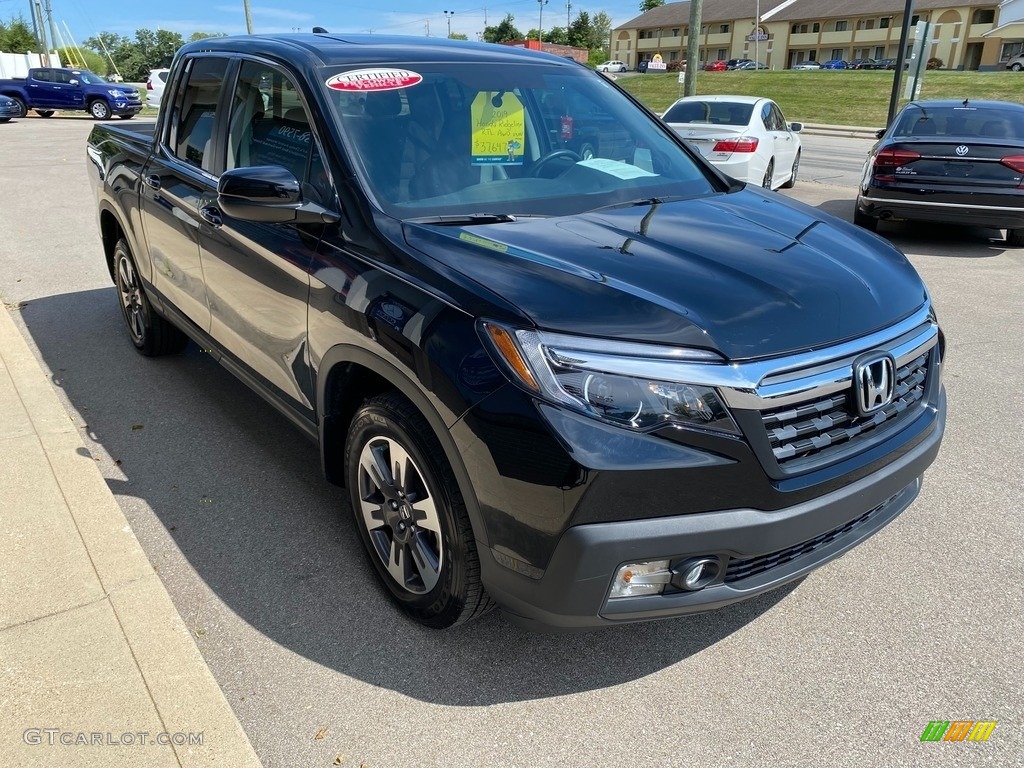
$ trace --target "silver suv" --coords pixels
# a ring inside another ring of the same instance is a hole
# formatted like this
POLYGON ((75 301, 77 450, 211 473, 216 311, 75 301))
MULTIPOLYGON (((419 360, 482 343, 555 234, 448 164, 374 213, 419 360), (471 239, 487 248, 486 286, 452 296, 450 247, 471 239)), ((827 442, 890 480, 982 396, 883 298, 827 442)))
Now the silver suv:
POLYGON ((1006 69, 1019 72, 1024 68, 1024 52, 1010 58, 1006 63, 1006 69))

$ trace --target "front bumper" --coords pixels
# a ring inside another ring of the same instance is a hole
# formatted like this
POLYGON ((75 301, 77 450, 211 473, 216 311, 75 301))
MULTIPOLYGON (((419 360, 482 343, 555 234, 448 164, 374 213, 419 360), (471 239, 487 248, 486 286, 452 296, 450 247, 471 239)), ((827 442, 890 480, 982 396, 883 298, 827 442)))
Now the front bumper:
POLYGON ((139 113, 143 107, 141 101, 135 102, 131 102, 115 101, 112 105, 112 114, 117 115, 134 115, 139 113))
POLYGON ((946 401, 942 393, 930 430, 913 448, 875 472, 823 496, 779 510, 734 509, 650 519, 581 525, 568 529, 559 540, 547 569, 539 580, 517 573, 501 563, 502 553, 482 547, 479 553, 485 586, 512 621, 535 628, 568 630, 610 626, 620 622, 647 620, 704 612, 759 595, 796 579, 834 559, 879 530, 910 505, 920 491, 923 473, 938 453, 945 425, 946 401), (609 600, 607 596, 615 571, 625 563, 669 558, 673 565, 695 556, 716 554, 728 564, 724 576, 703 590, 609 600), (730 572, 740 578, 728 580, 730 572))

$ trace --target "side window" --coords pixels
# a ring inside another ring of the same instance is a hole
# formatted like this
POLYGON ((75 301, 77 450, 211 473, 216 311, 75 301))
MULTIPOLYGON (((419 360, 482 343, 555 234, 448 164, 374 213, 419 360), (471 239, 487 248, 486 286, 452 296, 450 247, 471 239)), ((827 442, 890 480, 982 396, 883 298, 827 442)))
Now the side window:
POLYGON ((761 115, 762 122, 766 130, 771 131, 776 130, 773 124, 771 105, 766 103, 762 106, 761 115))
POLYGON ((226 167, 231 168, 270 165, 282 166, 291 171, 304 186, 306 193, 323 205, 331 199, 330 184, 326 169, 313 136, 309 118, 299 93, 290 79, 278 70, 253 61, 245 61, 242 65, 230 107, 226 167))
POLYGON ((33 79, 38 81, 45 82, 52 82, 52 72, 49 70, 38 70, 33 74, 33 79))
POLYGON ((77 80, 74 74, 66 71, 56 71, 53 73, 54 77, 54 81, 64 84, 70 84, 72 80, 77 80))
POLYGON ((785 120, 785 119, 777 105, 772 105, 772 114, 773 120, 776 126, 775 130, 782 131, 788 131, 788 125, 785 120))
POLYGON ((227 71, 228 59, 219 57, 206 57, 191 60, 189 70, 186 74, 183 89, 171 125, 169 148, 176 157, 191 165, 213 173, 213 131, 221 85, 227 71))

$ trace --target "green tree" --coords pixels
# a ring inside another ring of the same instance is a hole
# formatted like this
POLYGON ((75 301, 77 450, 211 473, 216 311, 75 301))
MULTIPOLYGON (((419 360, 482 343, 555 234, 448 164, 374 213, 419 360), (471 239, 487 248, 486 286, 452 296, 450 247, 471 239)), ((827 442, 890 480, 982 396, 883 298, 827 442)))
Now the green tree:
POLYGON ((66 47, 57 49, 60 61, 67 67, 83 68, 96 74, 103 76, 107 75, 110 71, 108 62, 105 58, 94 51, 82 48, 72 48, 66 47))
POLYGON ((591 48, 591 38, 590 19, 589 14, 585 11, 581 11, 572 22, 567 31, 568 44, 573 46, 587 49, 591 48))
POLYGON ((217 37, 223 37, 227 34, 218 32, 213 33, 198 31, 191 34, 188 39, 188 42, 194 42, 199 40, 217 37))
POLYGON ((564 45, 569 45, 567 30, 561 27, 554 27, 544 32, 544 41, 555 44, 564 45))
POLYGON ((0 51, 15 53, 23 53, 39 50, 39 42, 24 19, 20 15, 5 22, 0 22, 0 51))
POLYGON ((605 11, 600 11, 593 16, 590 25, 591 29, 590 44, 588 47, 592 50, 597 49, 606 50, 610 43, 610 36, 612 28, 612 20, 605 11))
POLYGON ((665 4, 665 0, 641 0, 639 8, 642 13, 644 13, 665 4))
POLYGON ((449 39, 456 40, 468 40, 468 36, 463 33, 452 33, 449 35, 449 39))
POLYGON ((487 42, 498 43, 524 39, 523 35, 514 25, 514 16, 511 14, 507 14, 500 24, 495 26, 485 27, 483 34, 483 40, 487 42))

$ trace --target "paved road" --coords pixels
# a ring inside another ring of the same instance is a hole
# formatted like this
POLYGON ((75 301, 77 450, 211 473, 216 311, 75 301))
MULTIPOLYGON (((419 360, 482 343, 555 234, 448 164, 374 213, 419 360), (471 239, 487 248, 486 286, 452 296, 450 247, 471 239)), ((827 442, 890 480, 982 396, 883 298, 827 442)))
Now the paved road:
POLYGON ((800 179, 805 182, 811 182, 846 187, 857 187, 860 180, 866 155, 875 142, 875 139, 864 139, 808 134, 801 134, 802 154, 800 172, 800 179))
MULTIPOLYGON (((792 588, 714 614, 577 636, 525 634, 496 614, 453 632, 429 633, 400 620, 369 577, 340 493, 320 480, 316 451, 269 408, 194 346, 181 356, 152 362, 136 355, 122 331, 113 289, 105 273, 86 177, 83 143, 89 121, 27 119, 0 127, 0 290, 6 303, 25 302, 16 319, 61 393, 124 510, 267 768, 309 768, 339 764, 372 768, 428 766, 902 766, 1024 765, 1024 482, 1024 389, 1024 337, 1021 333, 1024 251, 1007 249, 987 230, 882 227, 905 250, 929 283, 951 344, 946 378, 951 413, 946 443, 917 503, 878 536, 792 588), (989 743, 922 744, 918 738, 930 719, 998 719, 989 743)), ((800 183, 792 195, 848 219, 852 212, 850 188, 800 183)))

